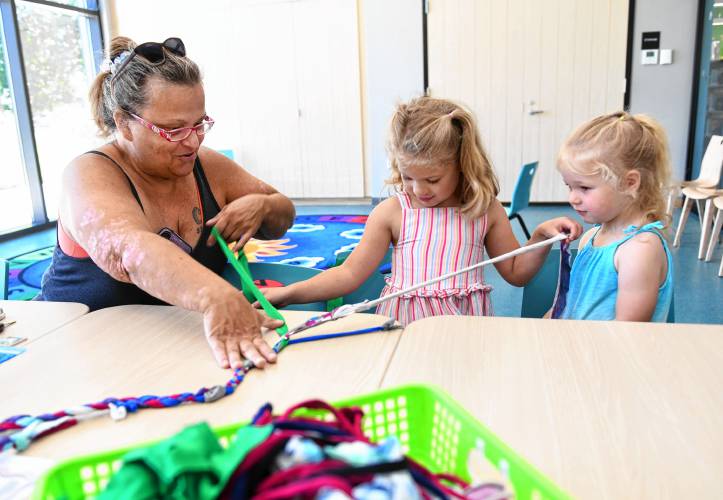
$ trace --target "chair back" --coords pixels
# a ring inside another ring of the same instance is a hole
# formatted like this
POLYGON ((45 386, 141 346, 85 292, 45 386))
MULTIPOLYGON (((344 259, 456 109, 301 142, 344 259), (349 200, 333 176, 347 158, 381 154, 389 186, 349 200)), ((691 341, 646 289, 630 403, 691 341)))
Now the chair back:
POLYGON ((8 298, 9 267, 9 264, 7 260, 0 258, 0 299, 5 300, 8 298))
POLYGON ((523 165, 515 185, 510 206, 508 212, 508 217, 518 213, 529 206, 530 194, 532 182, 538 167, 538 161, 523 165))
MULTIPOLYGON (((557 287, 559 272, 560 250, 557 248, 552 248, 540 270, 530 282, 524 287, 521 310, 521 317, 530 318, 542 318, 547 311, 551 308, 557 287)), ((570 249, 571 257, 571 262, 577 254, 577 249, 570 249)))
MULTIPOLYGON (((254 281, 259 282, 259 288, 270 286, 285 286, 314 277, 323 271, 317 269, 276 263, 256 262, 249 262, 249 269, 254 281)), ((327 311, 326 302, 313 302, 315 303, 289 305, 283 309, 290 310, 317 311, 327 311)), ((241 283, 238 275, 230 264, 227 263, 221 276, 227 281, 239 289, 241 289, 241 283)))
MULTIPOLYGON (((552 249, 543 265, 537 274, 523 289, 523 296, 521 310, 521 317, 528 318, 542 318, 547 311, 551 308, 557 287, 557 282, 559 274, 560 249, 552 249)), ((666 323, 675 323, 674 293, 673 294, 666 323)), ((571 265, 577 254, 577 249, 570 249, 571 259, 571 265)))
POLYGON ((709 187, 713 188, 718 186, 721 178, 721 173, 723 165, 723 136, 713 135, 710 140, 703 156, 698 177, 695 182, 699 187, 709 187))

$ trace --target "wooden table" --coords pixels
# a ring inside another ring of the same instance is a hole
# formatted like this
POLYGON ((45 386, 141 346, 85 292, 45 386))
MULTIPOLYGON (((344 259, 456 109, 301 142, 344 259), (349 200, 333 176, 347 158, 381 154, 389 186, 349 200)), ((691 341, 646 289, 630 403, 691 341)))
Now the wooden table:
POLYGON ((6 327, 2 335, 9 336, 24 337, 28 339, 17 347, 23 347, 49 333, 60 328, 74 320, 86 314, 89 310, 88 306, 79 303, 63 302, 27 301, 16 301, 0 300, 0 306, 6 314, 6 320, 16 320, 14 324, 6 327))
MULTIPOLYGON (((101 400, 105 398, 188 392, 228 382, 232 372, 217 367, 203 334, 202 315, 174 307, 134 305, 117 307, 96 311, 33 343, 24 354, 0 366, 2 380, 16 380, 16 384, 3 386, 2 418, 15 414, 37 414, 101 400)), ((252 370, 233 395, 211 404, 191 404, 164 410, 144 410, 117 423, 106 417, 97 418, 38 441, 24 454, 58 459, 107 450, 172 435, 191 423, 205 420, 214 426, 248 420, 264 402, 271 401, 279 411, 307 398, 321 398, 331 401, 377 390, 400 335, 400 330, 288 346, 280 355, 278 363, 263 370, 252 370)), ((388 318, 367 314, 358 314, 312 329, 309 334, 328 333, 378 325, 388 318)), ((287 321, 292 327, 316 313, 284 311, 287 321)), ((266 336, 270 344, 278 337, 273 332, 266 336)))
POLYGON ((503 318, 437 317, 414 322, 406 328, 382 384, 387 387, 413 382, 431 383, 443 388, 509 445, 570 494, 579 498, 721 498, 723 470, 723 326, 546 320, 503 318))

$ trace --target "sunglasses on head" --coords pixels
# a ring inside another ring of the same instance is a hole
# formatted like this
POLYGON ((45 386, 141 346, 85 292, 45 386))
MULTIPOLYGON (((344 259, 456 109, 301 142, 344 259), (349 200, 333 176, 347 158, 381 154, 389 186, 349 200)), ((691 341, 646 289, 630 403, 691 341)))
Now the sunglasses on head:
POLYGON ((124 60, 122 64, 115 72, 111 81, 117 78, 135 56, 139 55, 154 65, 159 65, 165 63, 165 50, 184 58, 186 54, 185 46, 183 42, 180 38, 172 37, 167 39, 163 43, 153 42, 146 42, 135 47, 128 57, 124 60))

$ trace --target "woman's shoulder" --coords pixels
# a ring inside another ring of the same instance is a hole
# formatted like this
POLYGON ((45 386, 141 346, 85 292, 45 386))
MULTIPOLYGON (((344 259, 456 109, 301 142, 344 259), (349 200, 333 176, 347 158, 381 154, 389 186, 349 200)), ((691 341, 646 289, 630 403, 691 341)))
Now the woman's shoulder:
POLYGON ((63 172, 64 182, 102 180, 112 184, 116 181, 126 181, 126 176, 122 168, 118 162, 117 154, 106 146, 102 146, 79 155, 72 159, 65 168, 63 172))

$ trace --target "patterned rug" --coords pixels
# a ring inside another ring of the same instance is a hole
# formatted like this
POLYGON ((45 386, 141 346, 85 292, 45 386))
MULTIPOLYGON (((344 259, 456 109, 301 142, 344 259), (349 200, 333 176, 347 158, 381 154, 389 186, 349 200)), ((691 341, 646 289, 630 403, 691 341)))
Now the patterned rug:
MULTIPOLYGON (((265 241, 252 239, 245 247, 245 252, 250 262, 274 262, 321 269, 332 267, 335 263, 337 254, 352 250, 359 242, 367 219, 366 215, 312 215, 296 217, 295 223, 282 239, 265 241)), ((47 247, 9 259, 10 267, 8 289, 8 299, 13 300, 30 300, 39 292, 42 276, 52 259, 53 247, 47 247)))

